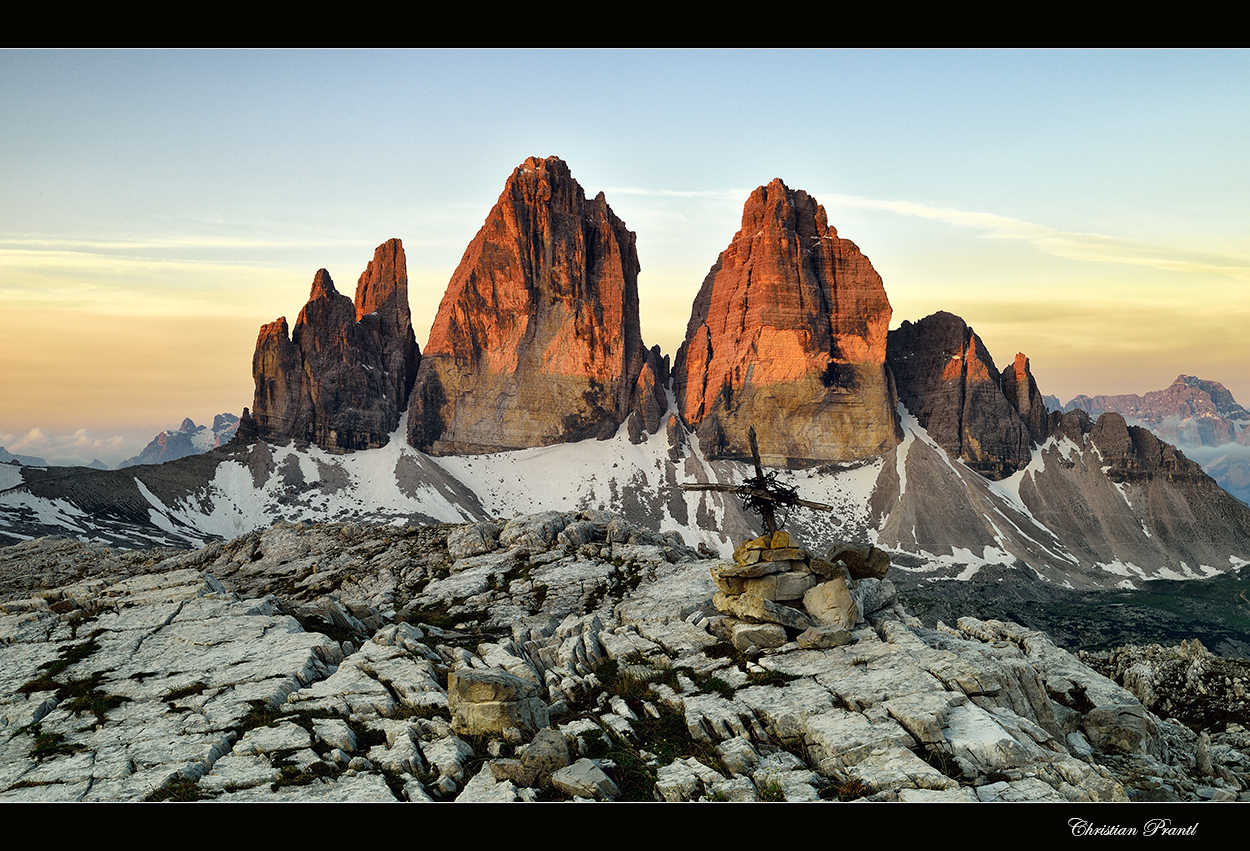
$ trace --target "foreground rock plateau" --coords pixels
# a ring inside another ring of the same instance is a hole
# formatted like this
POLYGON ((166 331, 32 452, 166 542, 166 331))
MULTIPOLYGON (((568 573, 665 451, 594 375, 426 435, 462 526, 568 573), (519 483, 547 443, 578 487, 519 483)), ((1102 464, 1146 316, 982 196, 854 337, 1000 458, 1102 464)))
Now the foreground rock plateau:
POLYGON ((1216 694, 1244 718, 1246 666, 1216 664, 1199 649, 1133 651, 1102 660, 1134 692, 1100 675, 1038 633, 1007 623, 969 619, 927 630, 889 594, 885 554, 870 547, 844 548, 822 560, 786 538, 754 543, 732 563, 702 557, 673 532, 659 534, 607 513, 584 509, 436 527, 284 524, 200 549, 127 551, 44 538, 0 550, 0 801, 182 800, 275 801, 753 800, 1015 801, 1233 800, 1244 796, 1250 777, 1250 735, 1228 719, 1196 732, 1165 716, 1171 682, 1216 694), (808 625, 755 624, 750 614, 727 614, 713 602, 749 566, 785 562, 787 572, 730 590, 749 598, 806 570, 842 575, 850 600, 813 639, 808 625))

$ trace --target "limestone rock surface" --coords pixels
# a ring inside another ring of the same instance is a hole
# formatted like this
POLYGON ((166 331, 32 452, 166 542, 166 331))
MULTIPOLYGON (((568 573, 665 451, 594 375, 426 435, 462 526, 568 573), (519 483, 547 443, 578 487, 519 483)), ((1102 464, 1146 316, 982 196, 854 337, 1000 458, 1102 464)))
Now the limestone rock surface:
MULTIPOLYGON (((1158 717, 1134 695, 1036 632, 1008 622, 967 618, 929 630, 894 601, 883 579, 856 580, 863 618, 853 629, 811 629, 792 642, 775 623, 751 633, 713 609, 712 561, 619 517, 590 511, 513 518, 518 534, 488 553, 451 559, 450 528, 290 524, 192 552, 159 551, 145 558, 47 540, 2 549, 6 581, 0 588, 0 801, 207 799, 226 801, 499 801, 597 797, 636 800, 816 801, 825 799, 1030 801, 1235 800, 1250 788, 1250 737, 1236 722, 1202 737, 1173 718, 1158 717), (472 706, 529 704, 550 717, 550 729, 503 724, 463 737, 455 729, 465 697, 472 706), (479 571, 489 572, 476 593, 443 598, 436 585, 479 571), (591 524, 576 555, 550 530, 591 524), (35 569, 54 558, 71 566, 59 573, 35 569), (734 633, 746 647, 729 650, 723 641, 734 633)), ((1192 641, 1179 650, 1117 650, 1105 663, 1157 706, 1196 711, 1200 692, 1228 712, 1245 703, 1246 664, 1216 658, 1192 641)))
POLYGON ((880 277, 853 242, 840 238, 815 199, 777 179, 753 192, 744 207, 741 228, 712 268, 699 291, 674 368, 674 388, 681 416, 698 431, 703 450, 710 457, 750 458, 746 430, 755 424, 765 465, 798 466, 877 455, 898 443, 894 389, 885 366, 886 340, 891 311, 880 277))

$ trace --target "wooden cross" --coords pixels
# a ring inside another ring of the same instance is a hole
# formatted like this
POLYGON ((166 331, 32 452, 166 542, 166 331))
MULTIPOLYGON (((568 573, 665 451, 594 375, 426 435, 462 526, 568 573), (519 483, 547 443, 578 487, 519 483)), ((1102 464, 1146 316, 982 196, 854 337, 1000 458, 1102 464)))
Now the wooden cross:
POLYGON ((745 510, 758 511, 763 519, 767 534, 771 536, 778 528, 774 509, 779 506, 799 506, 822 511, 832 511, 833 506, 799 499, 796 490, 777 482, 775 472, 764 474, 757 443, 755 430, 752 425, 747 432, 756 475, 740 485, 706 484, 682 484, 681 489, 693 491, 712 491, 736 494, 742 497, 745 510))

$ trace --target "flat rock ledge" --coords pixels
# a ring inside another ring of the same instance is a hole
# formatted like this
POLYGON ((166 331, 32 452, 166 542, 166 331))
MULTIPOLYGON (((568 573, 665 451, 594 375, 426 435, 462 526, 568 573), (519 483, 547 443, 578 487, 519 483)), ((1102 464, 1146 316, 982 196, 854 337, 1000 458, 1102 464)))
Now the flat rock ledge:
POLYGON ((1250 778, 1246 731, 1230 723, 1224 732, 1200 734, 1156 715, 1136 696, 1037 633, 1010 623, 970 619, 929 630, 897 604, 856 607, 856 622, 825 625, 748 624, 715 608, 712 566, 670 533, 664 537, 602 512, 550 513, 465 527, 284 526, 191 553, 163 553, 150 564, 103 548, 42 539, 0 551, 0 562, 30 581, 0 598, 0 801, 522 801, 541 800, 780 801, 1084 801, 1245 800, 1250 778), (65 551, 75 559, 74 580, 44 589, 19 565, 65 551))

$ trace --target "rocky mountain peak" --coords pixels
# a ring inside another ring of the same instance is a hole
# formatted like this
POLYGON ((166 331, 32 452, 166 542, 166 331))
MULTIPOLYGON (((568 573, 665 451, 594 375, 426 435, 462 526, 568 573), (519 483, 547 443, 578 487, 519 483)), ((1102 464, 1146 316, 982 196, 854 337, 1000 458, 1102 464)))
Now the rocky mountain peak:
POLYGON ((766 463, 795 466, 875 455, 898 443, 893 390, 884 364, 891 309, 880 277, 854 243, 838 237, 821 206, 803 190, 790 190, 779 178, 753 192, 744 205, 741 228, 707 275, 696 299, 674 370, 674 388, 683 418, 699 431, 702 448, 712 457, 746 457, 748 426, 755 424, 766 463))
POLYGON ((1218 381, 1207 380, 1187 375, 1179 375, 1173 386, 1179 384, 1206 393, 1220 416, 1230 419, 1250 419, 1250 412, 1237 403, 1231 392, 1218 381))
POLYGON ((1041 444, 1049 434, 1049 416, 1044 397, 1040 392, 1030 370, 1028 358, 1022 353, 1017 353, 1014 362, 1003 370, 1000 377, 1001 389, 1007 400, 1019 415, 1028 430, 1030 441, 1034 444, 1041 444))
POLYGON ((270 441, 307 440, 334 452, 385 445, 404 411, 419 358, 408 307, 406 265, 401 241, 393 239, 379 246, 358 282, 355 302, 338 292, 328 270, 320 269, 313 278, 309 299, 290 332, 285 317, 261 327, 252 364, 256 387, 253 410, 259 436, 270 441))
POLYGON ((914 323, 907 321, 889 335, 889 364, 894 376, 900 400, 941 447, 991 479, 1004 478, 1028 463, 1031 457, 1031 441, 1043 439, 1048 428, 1045 408, 1022 353, 1001 375, 982 341, 961 317, 942 311, 914 323), (1032 436, 1035 429, 1041 438, 1032 436))
POLYGON ((1168 388, 1142 394, 1098 395, 1094 396, 1078 395, 1064 406, 1065 412, 1080 408, 1095 416, 1109 411, 1121 414, 1128 420, 1146 426, 1163 440, 1191 446, 1219 446, 1246 440, 1243 420, 1250 420, 1250 415, 1221 383, 1181 374, 1168 388))
POLYGON ((326 269, 322 268, 315 275, 312 284, 309 297, 310 302, 327 299, 332 299, 335 297, 340 296, 329 273, 326 269))
MULTIPOLYGON (((240 418, 229 413, 215 415, 212 427, 196 425, 190 417, 184 418, 178 430, 165 430, 155 436, 139 454, 120 462, 118 469, 139 465, 162 464, 182 458, 203 453, 226 444, 233 439, 239 426, 240 418)), ((105 464, 100 469, 109 469, 105 464)))
POLYGON ((657 431, 664 398, 659 351, 647 352, 639 329, 635 236, 611 210, 602 193, 590 202, 562 159, 531 157, 515 170, 452 277, 436 317, 412 395, 408 438, 413 445, 436 454, 490 452, 610 435, 634 412, 651 432, 657 431))
POLYGON ((355 301, 357 322, 370 313, 390 307, 403 314, 408 314, 409 308, 406 296, 407 286, 406 259, 400 239, 391 239, 376 248, 374 257, 368 264, 358 280, 355 301), (400 300, 401 292, 405 297, 400 300))

